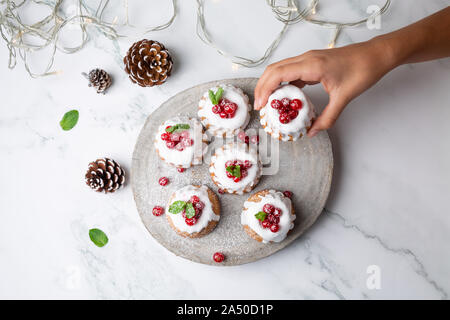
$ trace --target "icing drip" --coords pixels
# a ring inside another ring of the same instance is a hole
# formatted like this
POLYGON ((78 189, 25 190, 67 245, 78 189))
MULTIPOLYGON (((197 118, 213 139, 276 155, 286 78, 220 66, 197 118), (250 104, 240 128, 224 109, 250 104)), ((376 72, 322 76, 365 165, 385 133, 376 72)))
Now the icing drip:
MULTIPOLYGON (((223 119, 217 114, 213 113, 212 109, 214 105, 209 98, 209 91, 203 95, 199 103, 198 115, 204 125, 209 133, 214 136, 223 136, 224 134, 228 136, 237 134, 240 130, 245 128, 248 124, 250 119, 250 112, 252 108, 249 102, 248 96, 244 94, 242 90, 231 85, 227 84, 219 86, 224 89, 222 97, 238 105, 238 108, 233 118, 223 119)), ((216 92, 219 87, 214 87, 209 90, 216 92)))
POLYGON ((206 143, 207 139, 206 135, 202 132, 203 128, 201 124, 197 119, 180 116, 175 118, 169 119, 160 126, 155 136, 155 147, 161 158, 168 163, 174 166, 188 168, 192 165, 201 164, 202 156, 206 149, 206 143), (189 135, 194 141, 194 145, 187 147, 185 147, 183 151, 179 151, 175 148, 171 149, 166 146, 166 141, 161 140, 161 134, 165 133, 166 127, 175 125, 177 124, 189 124, 190 129, 188 129, 189 135))
POLYGON ((249 192, 259 181, 262 171, 262 166, 255 148, 248 148, 248 146, 242 143, 230 143, 216 150, 215 154, 211 158, 211 164, 209 170, 212 178, 216 185, 220 188, 227 191, 229 193, 243 194, 245 192, 249 192), (252 165, 247 171, 248 175, 240 180, 239 182, 235 182, 227 176, 227 173, 225 164, 231 160, 239 160, 244 161, 248 160, 252 165))
POLYGON ((291 230, 294 226, 294 221, 296 216, 292 214, 291 207, 291 200, 283 195, 281 192, 273 190, 269 190, 269 194, 265 196, 260 196, 261 200, 260 202, 247 201, 244 203, 243 210, 241 214, 241 224, 245 226, 246 225, 258 234, 263 239, 263 243, 274 242, 280 242, 284 240, 289 230, 291 230), (263 206, 266 204, 271 204, 281 209, 283 213, 280 217, 279 227, 279 231, 275 233, 262 227, 260 221, 254 215, 263 210, 263 206))
POLYGON ((196 195, 205 205, 203 209, 202 213, 196 224, 191 226, 187 225, 183 217, 181 212, 177 214, 172 214, 167 209, 167 214, 171 219, 174 225, 178 230, 192 234, 193 233, 199 232, 207 226, 209 222, 213 220, 218 221, 220 218, 220 216, 215 214, 212 208, 212 204, 209 199, 208 192, 208 188, 205 186, 195 187, 197 186, 188 185, 176 191, 171 198, 170 202, 167 206, 168 209, 172 203, 179 200, 182 201, 189 201, 192 196, 196 195))
POLYGON ((308 97, 297 87, 293 85, 284 85, 272 93, 268 100, 267 104, 260 110, 260 122, 266 132, 270 134, 274 138, 284 140, 282 141, 296 140, 301 136, 306 135, 307 129, 311 124, 314 117, 314 107, 308 97), (282 124, 279 119, 279 114, 277 110, 271 107, 271 101, 275 99, 280 100, 284 98, 289 98, 290 100, 297 99, 301 100, 303 104, 302 108, 298 111, 298 116, 287 124, 282 124))

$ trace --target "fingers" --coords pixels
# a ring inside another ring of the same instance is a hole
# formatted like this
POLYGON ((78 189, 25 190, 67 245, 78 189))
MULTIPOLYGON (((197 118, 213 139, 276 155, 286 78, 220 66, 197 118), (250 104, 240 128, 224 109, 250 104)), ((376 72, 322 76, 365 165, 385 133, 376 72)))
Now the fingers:
POLYGON ((322 130, 326 130, 332 127, 347 104, 347 100, 332 94, 331 94, 329 103, 318 118, 314 122, 312 126, 307 133, 309 137, 313 137, 322 130))
POLYGON ((288 82, 296 80, 309 81, 320 81, 320 75, 311 70, 309 66, 303 61, 290 63, 274 66, 269 66, 259 80, 255 89, 255 109, 258 110, 262 108, 267 102, 269 95, 283 82, 288 82))

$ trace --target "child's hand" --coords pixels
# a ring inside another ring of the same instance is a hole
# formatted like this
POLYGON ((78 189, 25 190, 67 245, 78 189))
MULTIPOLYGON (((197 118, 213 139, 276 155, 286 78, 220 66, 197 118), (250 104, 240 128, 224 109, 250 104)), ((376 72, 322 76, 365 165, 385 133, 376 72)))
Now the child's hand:
POLYGON ((386 73, 393 67, 391 55, 383 41, 372 40, 367 42, 333 49, 309 51, 299 56, 286 59, 268 66, 259 80, 255 89, 255 109, 259 110, 266 104, 269 96, 282 82, 289 82, 302 88, 306 85, 321 83, 329 96, 329 103, 318 118, 314 122, 307 135, 311 137, 320 131, 332 127, 342 111, 350 101, 372 86, 386 73))

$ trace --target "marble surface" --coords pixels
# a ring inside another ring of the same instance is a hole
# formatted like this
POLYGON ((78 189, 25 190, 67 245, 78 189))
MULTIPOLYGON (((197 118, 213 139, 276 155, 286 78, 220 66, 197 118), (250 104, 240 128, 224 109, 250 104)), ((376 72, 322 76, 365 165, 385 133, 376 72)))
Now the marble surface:
MULTIPOLYGON (((229 62, 199 40, 195 34, 195 1, 179 1, 179 14, 171 28, 146 36, 165 43, 174 54, 175 68, 173 75, 165 85, 154 88, 141 88, 131 83, 122 70, 122 57, 130 45, 144 36, 128 29, 129 37, 112 42, 93 32, 88 46, 75 55, 58 54, 55 68, 63 71, 61 75, 39 79, 30 79, 20 62, 13 71, 7 69, 7 51, 2 41, 0 48, 0 168, 0 298, 115 299, 249 298, 264 299, 362 299, 401 298, 448 299, 450 294, 450 219, 447 211, 450 187, 450 127, 447 122, 450 117, 450 59, 400 67, 350 104, 333 129, 329 131, 334 148, 335 168, 331 193, 323 214, 307 233, 285 249, 268 258, 242 266, 222 268, 197 264, 175 256, 158 244, 145 229, 136 210, 130 186, 113 195, 95 194, 84 184, 83 177, 88 163, 97 157, 110 156, 129 170, 133 148, 138 134, 147 116, 164 101, 178 92, 199 83, 223 78, 260 76, 265 67, 234 69, 229 62), (93 67, 105 68, 114 76, 114 84, 106 96, 97 95, 79 74, 93 67), (72 131, 62 132, 58 121, 71 107, 80 110, 80 121, 72 131), (88 230, 94 227, 102 228, 111 240, 104 248, 95 247, 89 240, 88 230), (371 287, 371 265, 380 272, 380 288, 371 287)), ((223 48, 238 54, 256 57, 262 53, 278 31, 280 23, 274 20, 263 1, 207 1, 207 22, 212 22, 211 33, 223 48), (232 3, 242 5, 242 10, 232 11, 232 3)), ((369 30, 364 27, 344 31, 338 45, 361 41, 406 25, 447 6, 449 1, 394 1, 379 30, 369 30)), ((303 23, 291 26, 269 63, 307 50, 326 47, 331 35, 329 30, 303 23)), ((323 0, 320 9, 329 18, 351 19, 363 14, 367 5, 383 1, 344 1, 339 5, 330 0, 323 0)), ((149 22, 161 23, 169 17, 170 6, 166 0, 143 4, 149 22)), ((320 86, 306 88, 315 105, 322 108, 328 100, 320 86)), ((42 64, 45 53, 37 53, 32 58, 36 65, 42 64)), ((146 23, 135 8, 130 8, 137 23, 146 23)), ((37 11, 31 10, 23 15, 32 21, 37 18, 37 11)))

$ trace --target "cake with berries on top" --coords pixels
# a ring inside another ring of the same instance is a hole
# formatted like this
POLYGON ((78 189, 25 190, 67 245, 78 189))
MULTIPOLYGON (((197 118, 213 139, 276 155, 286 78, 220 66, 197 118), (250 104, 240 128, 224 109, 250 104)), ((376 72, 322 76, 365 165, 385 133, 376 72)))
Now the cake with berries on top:
POLYGON ((284 240, 290 230, 294 227, 295 213, 290 199, 281 192, 273 190, 262 190, 250 196, 244 204, 241 216, 241 223, 249 236, 258 241, 263 243, 276 242, 280 242, 284 240))
POLYGON ((209 134, 213 136, 232 136, 237 134, 240 130, 245 128, 249 124, 251 107, 248 96, 240 89, 229 84, 219 86, 209 89, 202 97, 199 103, 198 111, 198 115, 209 134))
POLYGON ((211 163, 209 169, 212 180, 216 185, 217 187, 225 192, 235 194, 242 194, 245 192, 249 192, 258 184, 262 171, 262 167, 256 148, 252 148, 244 143, 229 143, 216 150, 215 154, 211 158, 211 163))
POLYGON ((260 111, 260 122, 265 131, 274 138, 284 141, 295 141, 305 135, 310 127, 314 116, 314 107, 308 97, 304 94, 302 90, 293 85, 283 85, 271 94, 266 105, 260 111))
POLYGON ((203 155, 206 150, 207 138, 203 131, 203 127, 198 119, 181 116, 167 120, 161 125, 156 133, 154 142, 156 151, 162 160, 169 164, 178 168, 188 168, 192 165, 201 164, 203 155))
POLYGON ((183 237, 198 238, 206 235, 212 231, 216 226, 220 218, 220 206, 218 198, 214 192, 204 185, 202 186, 188 185, 176 191, 170 198, 168 205, 167 219, 171 228, 175 230, 177 234, 183 237))

